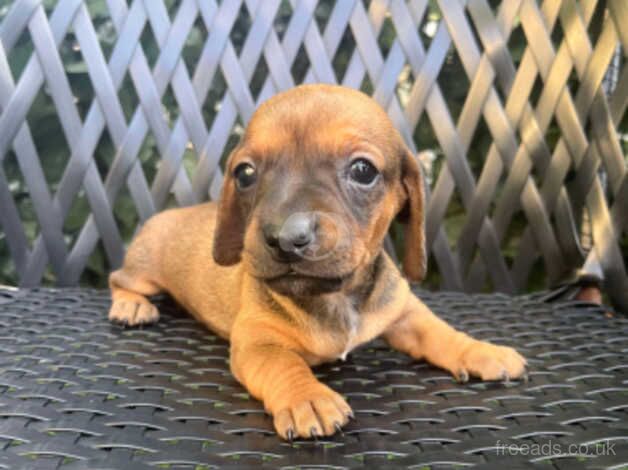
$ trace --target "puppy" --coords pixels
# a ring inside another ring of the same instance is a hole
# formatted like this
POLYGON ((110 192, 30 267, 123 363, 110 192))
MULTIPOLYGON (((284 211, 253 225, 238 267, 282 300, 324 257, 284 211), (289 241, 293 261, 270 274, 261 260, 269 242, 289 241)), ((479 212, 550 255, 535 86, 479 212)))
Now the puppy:
POLYGON ((212 203, 165 211, 148 220, 129 248, 122 268, 109 275, 112 301, 109 319, 129 325, 157 322, 159 313, 146 297, 165 291, 208 328, 231 342, 230 363, 233 374, 273 417, 276 431, 283 439, 331 435, 352 417, 352 410, 340 395, 316 379, 309 367, 344 357, 354 348, 381 335, 392 347, 449 371, 459 380, 466 381, 470 375, 486 380, 516 378, 525 373, 526 360, 512 348, 482 342, 456 330, 433 314, 410 290, 408 283, 381 246, 392 220, 399 214, 405 223, 404 273, 412 281, 420 281, 425 272, 424 223, 424 190, 420 168, 382 108, 368 96, 352 89, 326 85, 303 85, 272 97, 257 109, 241 141, 228 160, 219 204, 212 203))

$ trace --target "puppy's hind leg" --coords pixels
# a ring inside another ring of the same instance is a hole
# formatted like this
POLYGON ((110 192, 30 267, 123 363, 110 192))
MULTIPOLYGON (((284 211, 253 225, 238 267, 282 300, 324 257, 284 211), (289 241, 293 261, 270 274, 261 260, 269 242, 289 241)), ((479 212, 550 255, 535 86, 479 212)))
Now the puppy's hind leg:
POLYGON ((109 279, 109 283, 112 295, 112 305, 109 312, 109 320, 115 322, 133 326, 154 323, 159 319, 159 313, 157 309, 146 297, 161 292, 161 290, 157 284, 151 281, 147 275, 134 272, 134 270, 126 267, 111 273, 109 279))

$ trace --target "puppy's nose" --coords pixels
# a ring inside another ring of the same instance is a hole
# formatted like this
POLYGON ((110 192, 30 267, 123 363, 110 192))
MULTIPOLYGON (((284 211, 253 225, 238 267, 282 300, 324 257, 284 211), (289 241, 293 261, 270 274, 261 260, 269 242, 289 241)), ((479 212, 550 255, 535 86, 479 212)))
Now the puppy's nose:
POLYGON ((315 241, 315 225, 311 216, 305 213, 294 213, 280 226, 272 224, 265 224, 262 229, 266 244, 282 258, 298 257, 302 257, 305 249, 315 241))

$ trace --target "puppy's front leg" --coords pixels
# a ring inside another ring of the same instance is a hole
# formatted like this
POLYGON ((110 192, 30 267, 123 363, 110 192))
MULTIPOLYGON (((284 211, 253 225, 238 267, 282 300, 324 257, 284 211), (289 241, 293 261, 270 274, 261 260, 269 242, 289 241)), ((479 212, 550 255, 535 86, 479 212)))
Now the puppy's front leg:
POLYGON ((235 376, 249 391, 253 396, 262 401, 267 412, 273 416, 275 429, 282 438, 290 440, 298 435, 306 438, 333 434, 343 426, 352 415, 352 410, 340 395, 316 379, 307 363, 299 352, 299 345, 289 337, 271 325, 257 324, 235 324, 231 337, 231 369, 235 376))
POLYGON ((524 375, 527 362, 517 351, 512 348, 474 339, 468 335, 455 329, 432 313, 429 308, 413 295, 409 295, 404 315, 386 330, 383 336, 391 346, 417 359, 424 359, 433 364, 449 371, 460 381, 465 382, 470 375, 479 377, 483 380, 506 380, 524 375))

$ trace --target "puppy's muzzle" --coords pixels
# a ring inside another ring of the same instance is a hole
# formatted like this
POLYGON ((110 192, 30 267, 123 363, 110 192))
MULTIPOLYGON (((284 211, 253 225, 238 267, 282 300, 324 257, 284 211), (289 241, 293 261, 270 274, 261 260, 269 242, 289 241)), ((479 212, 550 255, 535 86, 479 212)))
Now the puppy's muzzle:
POLYGON ((303 260, 316 261, 326 257, 333 253, 337 247, 343 235, 342 222, 339 218, 327 213, 318 211, 293 212, 282 224, 267 223, 262 226, 263 237, 267 248, 278 262, 293 263, 303 260))

